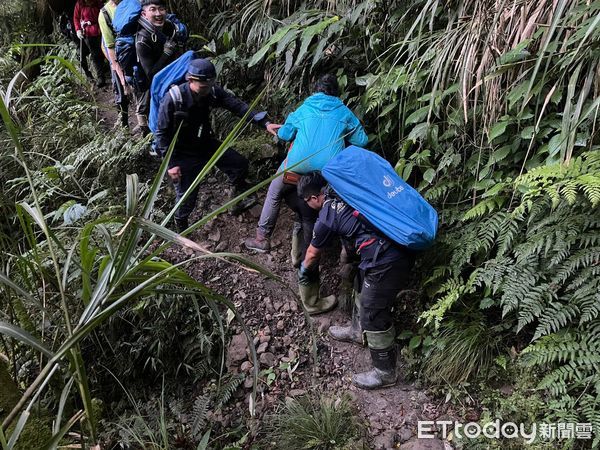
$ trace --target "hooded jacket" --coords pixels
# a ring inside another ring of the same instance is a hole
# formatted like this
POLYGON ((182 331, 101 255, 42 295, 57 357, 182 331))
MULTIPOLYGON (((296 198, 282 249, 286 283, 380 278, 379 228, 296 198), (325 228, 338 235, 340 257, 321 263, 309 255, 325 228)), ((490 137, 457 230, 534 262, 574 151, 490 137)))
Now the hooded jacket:
POLYGON ((103 6, 102 1, 100 0, 88 2, 91 4, 87 6, 84 1, 78 0, 75 6, 73 18, 73 23, 76 31, 83 29, 86 37, 97 37, 101 35, 98 19, 99 19, 100 10, 103 6), (82 22, 90 22, 82 27, 82 22))
POLYGON ((344 149, 347 145, 351 144, 363 147, 367 144, 368 138, 358 118, 343 103, 338 97, 327 95, 323 93, 316 93, 307 98, 300 107, 288 116, 284 124, 278 131, 278 137, 285 141, 294 141, 287 157, 280 167, 279 172, 289 167, 292 172, 302 174, 321 169, 328 161, 344 149), (311 157, 297 166, 291 167, 308 157, 311 157))

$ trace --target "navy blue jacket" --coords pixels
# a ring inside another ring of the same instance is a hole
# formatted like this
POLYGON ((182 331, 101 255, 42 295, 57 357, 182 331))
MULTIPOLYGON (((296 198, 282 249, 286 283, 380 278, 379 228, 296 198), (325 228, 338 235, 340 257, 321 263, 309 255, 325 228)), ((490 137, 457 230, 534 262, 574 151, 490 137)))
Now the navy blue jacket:
POLYGON ((371 228, 363 221, 354 215, 354 209, 336 196, 328 196, 321 209, 313 231, 312 246, 319 249, 326 247, 338 236, 342 238, 345 247, 349 250, 354 250, 360 257, 359 269, 366 270, 381 265, 413 257, 413 253, 408 249, 396 244, 371 228))
MULTIPOLYGON (((156 148, 164 157, 181 122, 182 124, 169 165, 170 168, 207 159, 202 153, 207 141, 213 137, 210 118, 210 112, 213 107, 220 107, 226 109, 240 117, 244 116, 249 109, 247 104, 218 85, 214 86, 210 94, 205 97, 196 97, 192 95, 188 82, 179 85, 181 96, 181 104, 179 109, 170 94, 165 95, 159 108, 157 129, 155 135, 156 148)), ((265 127, 267 123, 266 113, 258 113, 251 111, 248 116, 248 120, 265 127)))

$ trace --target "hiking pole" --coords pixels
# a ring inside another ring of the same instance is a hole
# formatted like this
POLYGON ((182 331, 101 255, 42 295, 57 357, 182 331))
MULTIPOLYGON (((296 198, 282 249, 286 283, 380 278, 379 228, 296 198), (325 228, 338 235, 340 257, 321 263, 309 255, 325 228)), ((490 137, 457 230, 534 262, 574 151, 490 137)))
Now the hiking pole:
MULTIPOLYGON (((84 58, 83 53, 83 48, 84 40, 86 37, 86 27, 92 24, 91 23, 90 21, 85 21, 81 20, 80 23, 82 33, 82 37, 80 40, 80 65, 86 76, 87 78, 87 74, 84 68, 83 63, 84 58)), ((86 45, 87 45, 89 49, 89 46, 86 40, 86 45)))

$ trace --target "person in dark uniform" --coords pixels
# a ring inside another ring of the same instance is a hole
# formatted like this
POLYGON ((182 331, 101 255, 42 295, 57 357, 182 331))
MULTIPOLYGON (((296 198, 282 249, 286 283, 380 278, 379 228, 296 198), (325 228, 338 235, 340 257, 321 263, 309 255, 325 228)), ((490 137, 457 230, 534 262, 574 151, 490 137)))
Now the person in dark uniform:
POLYGON ((331 243, 338 236, 342 238, 346 250, 356 253, 360 258, 356 283, 360 295, 353 322, 347 327, 331 326, 328 334, 334 339, 352 342, 361 343, 366 339, 371 355, 373 368, 369 371, 353 374, 353 384, 364 389, 373 389, 393 385, 397 382, 396 367, 395 334, 392 311, 397 294, 406 285, 408 275, 414 263, 414 255, 410 250, 391 241, 364 220, 354 214, 355 210, 338 197, 319 172, 313 172, 301 177, 297 185, 298 194, 312 208, 320 212, 314 228, 312 240, 299 271, 299 286, 319 285, 319 260, 322 249, 331 243))
MULTIPOLYGON (((162 102, 159 109, 157 129, 155 135, 157 151, 164 157, 180 125, 181 127, 173 153, 168 164, 168 174, 174 183, 178 201, 183 195, 221 144, 214 136, 211 128, 210 113, 213 107, 225 108, 241 118, 250 110, 247 104, 215 83, 216 69, 208 59, 194 59, 189 65, 185 83, 171 89, 162 102)), ((246 189, 245 179, 248 169, 248 160, 233 149, 227 149, 216 164, 218 168, 226 174, 232 186, 230 196, 235 197, 246 189)), ((197 187, 175 213, 176 227, 180 232, 188 228, 188 218, 195 207, 198 191, 197 187)), ((270 123, 265 112, 249 111, 248 120, 259 126, 265 127, 268 132, 275 135, 280 125, 270 123)), ((251 206, 256 201, 252 198, 252 203, 243 201, 237 204, 232 213, 236 214, 251 206)))

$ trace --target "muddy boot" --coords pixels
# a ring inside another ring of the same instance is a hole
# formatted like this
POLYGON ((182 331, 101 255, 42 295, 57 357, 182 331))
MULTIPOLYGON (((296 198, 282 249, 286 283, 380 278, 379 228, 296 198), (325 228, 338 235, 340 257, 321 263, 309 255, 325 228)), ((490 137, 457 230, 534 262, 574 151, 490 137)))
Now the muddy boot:
POLYGON ((186 217, 184 218, 175 218, 175 230, 177 233, 181 233, 186 230, 189 226, 188 218, 186 217))
POLYGON ((302 249, 304 245, 304 236, 302 230, 302 225, 298 222, 294 222, 292 234, 291 253, 291 260, 293 267, 298 268, 302 261, 302 249))
POLYGON ((396 352, 393 346, 389 348, 381 350, 370 349, 373 367, 370 371, 354 374, 352 378, 353 384, 362 389, 376 389, 395 385, 397 381, 396 368, 396 352))
POLYGON ((244 244, 247 249, 256 251, 260 253, 264 253, 270 251, 270 239, 265 235, 257 229, 255 238, 249 238, 245 240, 244 244))
POLYGON ((319 298, 319 281, 308 284, 299 284, 299 293, 305 308, 309 315, 315 315, 331 311, 337 306, 337 300, 334 294, 323 298, 319 298))
POLYGON ((366 372, 354 374, 352 378, 353 384, 362 389, 375 389, 394 385, 397 381, 396 368, 395 331, 393 326, 384 331, 365 331, 366 336, 371 356, 373 368, 366 372))
POLYGON ((355 304, 353 310, 351 323, 347 326, 333 326, 329 327, 328 332, 329 336, 334 339, 340 341, 355 343, 360 345, 364 345, 362 328, 360 324, 359 307, 355 304))

